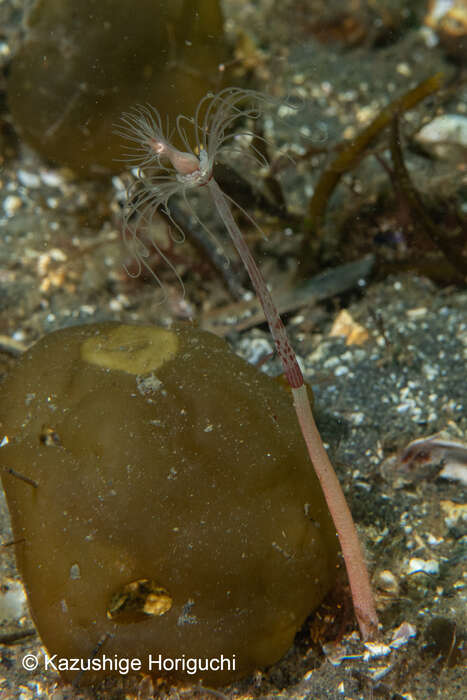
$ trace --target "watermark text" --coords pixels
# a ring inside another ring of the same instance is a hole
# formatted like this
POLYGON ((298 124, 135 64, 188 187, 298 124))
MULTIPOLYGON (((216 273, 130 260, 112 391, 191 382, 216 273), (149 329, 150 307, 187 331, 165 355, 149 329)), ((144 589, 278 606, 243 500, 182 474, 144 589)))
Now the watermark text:
POLYGON ((194 657, 183 654, 178 657, 171 657, 158 653, 150 654, 143 659, 135 657, 121 657, 115 654, 111 655, 103 654, 97 657, 81 658, 69 658, 61 657, 57 654, 50 655, 46 653, 42 655, 26 654, 22 660, 23 669, 33 671, 43 664, 44 670, 85 672, 90 671, 99 672, 101 671, 123 675, 136 672, 159 673, 180 672, 185 673, 189 676, 204 672, 236 671, 236 655, 227 656, 221 655, 214 657, 194 657))

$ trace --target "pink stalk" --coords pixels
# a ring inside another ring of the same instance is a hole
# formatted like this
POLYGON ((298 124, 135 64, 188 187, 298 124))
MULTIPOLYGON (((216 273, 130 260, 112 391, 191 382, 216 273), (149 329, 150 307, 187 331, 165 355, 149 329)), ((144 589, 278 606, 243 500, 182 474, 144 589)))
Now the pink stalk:
POLYGON ((262 306, 286 376, 292 390, 296 413, 309 455, 319 480, 338 535, 345 563, 356 616, 363 639, 368 640, 376 635, 378 628, 378 621, 368 572, 354 522, 341 487, 323 444, 312 413, 302 373, 299 367, 294 350, 291 346, 284 326, 261 273, 233 217, 228 203, 221 189, 212 177, 207 184, 217 209, 246 268, 262 306))

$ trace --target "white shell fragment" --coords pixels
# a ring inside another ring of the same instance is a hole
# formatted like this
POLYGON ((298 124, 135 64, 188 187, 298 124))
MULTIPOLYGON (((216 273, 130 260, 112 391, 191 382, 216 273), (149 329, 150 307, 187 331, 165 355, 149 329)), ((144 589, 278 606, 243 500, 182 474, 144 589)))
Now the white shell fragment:
POLYGON ((22 207, 23 203, 22 199, 16 195, 7 195, 3 201, 3 209, 7 217, 10 218, 14 216, 18 211, 22 207))
POLYGON ((17 624, 20 618, 26 614, 27 606, 25 594, 23 586, 20 581, 12 579, 3 579, 0 591, 0 625, 5 626, 12 624, 17 624))
POLYGON ((392 669, 394 665, 393 664, 389 664, 384 666, 370 667, 368 669, 368 676, 374 681, 379 681, 389 673, 392 669))
POLYGON ((360 661, 368 664, 363 673, 375 682, 385 677, 397 664, 401 654, 407 651, 401 648, 407 644, 409 640, 417 635, 417 629, 409 622, 405 621, 392 631, 391 641, 387 643, 379 641, 362 643, 358 636, 355 632, 345 637, 339 642, 322 644, 322 648, 329 663, 334 666, 338 666, 347 661, 360 661))
POLYGON ((417 140, 422 143, 432 143, 447 142, 456 144, 467 147, 467 117, 455 114, 445 114, 437 117, 422 128, 417 135, 417 140))
POLYGON ((367 661, 371 659, 376 658, 387 656, 391 651, 391 647, 383 643, 377 642, 365 642, 364 646, 366 650, 363 656, 363 660, 367 661))
POLYGON ((41 185, 41 180, 39 176, 35 173, 30 172, 22 169, 19 169, 17 173, 18 179, 21 185, 28 188, 37 188, 41 185))
POLYGON ((447 500, 442 500, 440 503, 441 508, 445 515, 444 521, 447 528, 457 527, 462 522, 467 522, 467 504, 457 503, 447 500))
POLYGON ((389 595, 393 596, 397 596, 399 592, 399 585, 397 579, 393 573, 389 570, 383 570, 377 574, 376 581, 376 585, 378 589, 389 595))
POLYGON ((467 148, 467 117, 455 114, 446 114, 438 117, 424 126, 417 134, 415 138, 420 145, 441 159, 450 158, 453 154, 453 150, 461 148, 467 148))
POLYGON ((361 659, 363 654, 359 653, 355 654, 350 652, 350 645, 353 642, 359 642, 359 637, 353 633, 345 638, 342 643, 333 642, 322 644, 322 649, 328 661, 334 666, 339 666, 343 661, 351 659, 361 659), (348 641, 349 645, 346 645, 348 641))
POLYGON ((408 563, 407 570, 407 574, 410 575, 417 573, 424 573, 430 575, 439 575, 439 562, 433 559, 426 560, 419 558, 411 558, 408 563))
POLYGON ((414 626, 407 622, 403 622, 401 625, 394 630, 390 644, 390 648, 397 649, 406 644, 409 640, 417 635, 417 631, 414 626))

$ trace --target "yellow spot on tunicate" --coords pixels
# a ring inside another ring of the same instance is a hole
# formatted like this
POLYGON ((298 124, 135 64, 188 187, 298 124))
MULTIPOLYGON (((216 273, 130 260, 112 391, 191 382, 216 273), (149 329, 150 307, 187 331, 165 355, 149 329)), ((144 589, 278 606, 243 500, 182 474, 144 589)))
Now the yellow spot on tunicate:
POLYGON ((172 600, 168 593, 163 589, 159 589, 158 593, 149 594, 143 607, 143 612, 148 615, 153 615, 158 616, 163 614, 171 608, 172 604, 172 600))
POLYGON ((81 346, 81 357, 83 361, 111 370, 119 370, 136 375, 143 375, 158 369, 166 362, 173 358, 178 353, 178 337, 171 331, 157 327, 143 326, 121 325, 86 340, 81 346))
POLYGON ((114 621, 126 623, 142 621, 149 616, 160 616, 169 611, 172 606, 173 601, 167 590, 153 581, 148 579, 139 579, 125 585, 112 596, 107 612, 107 616, 114 621))

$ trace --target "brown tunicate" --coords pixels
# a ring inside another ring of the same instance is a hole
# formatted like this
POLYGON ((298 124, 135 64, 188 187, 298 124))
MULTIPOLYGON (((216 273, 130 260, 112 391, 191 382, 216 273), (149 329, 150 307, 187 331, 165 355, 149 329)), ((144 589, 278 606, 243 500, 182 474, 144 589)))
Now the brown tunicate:
POLYGON ((123 165, 115 160, 122 157, 121 137, 112 133, 113 126, 133 104, 149 102, 173 120, 181 111, 190 115, 207 90, 219 87, 219 64, 225 57, 222 21, 218 0, 202 0, 195 3, 184 0, 139 0, 135 2, 119 2, 112 0, 37 0, 28 22, 29 30, 25 41, 13 59, 8 87, 9 104, 22 136, 46 158, 85 173, 106 169, 119 170, 123 165))
MULTIPOLYGON (((275 662, 286 652, 307 615, 316 608, 335 578, 337 537, 296 422, 290 394, 279 382, 261 373, 233 353, 223 339, 187 326, 157 327, 103 323, 69 328, 49 334, 27 351, 4 382, 0 402, 0 421, 5 445, 0 450, 0 460, 16 543, 18 565, 26 586, 31 611, 48 652, 62 658, 96 659, 108 656, 141 659, 143 672, 148 672, 149 654, 164 659, 227 659, 221 670, 213 667, 190 676, 184 668, 165 674, 153 666, 152 673, 175 679, 201 678, 208 684, 221 684, 275 662)), ((96 680, 95 673, 84 673, 82 682, 96 680)))

